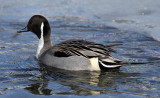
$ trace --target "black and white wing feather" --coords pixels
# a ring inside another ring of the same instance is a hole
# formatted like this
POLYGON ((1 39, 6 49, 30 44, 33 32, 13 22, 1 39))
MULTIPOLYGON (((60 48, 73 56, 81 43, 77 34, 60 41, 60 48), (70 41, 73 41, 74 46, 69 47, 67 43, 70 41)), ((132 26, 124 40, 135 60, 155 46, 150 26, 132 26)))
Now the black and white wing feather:
POLYGON ((111 48, 113 46, 122 45, 120 44, 105 45, 94 43, 96 42, 91 42, 84 40, 75 40, 71 39, 73 40, 68 40, 61 43, 57 44, 52 48, 48 50, 49 52, 50 53, 55 56, 59 57, 63 57, 76 56, 74 55, 78 56, 82 56, 88 58, 93 58, 97 57, 100 65, 104 66, 102 67, 112 68, 119 67, 125 64, 127 64, 116 59, 111 56, 110 55, 111 52, 115 52, 116 51, 111 48))

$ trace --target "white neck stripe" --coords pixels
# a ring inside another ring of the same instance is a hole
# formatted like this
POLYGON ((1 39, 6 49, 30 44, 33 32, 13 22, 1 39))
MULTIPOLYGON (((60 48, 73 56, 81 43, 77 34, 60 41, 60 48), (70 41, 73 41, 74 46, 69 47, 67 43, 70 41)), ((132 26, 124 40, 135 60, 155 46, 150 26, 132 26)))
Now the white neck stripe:
POLYGON ((41 28, 41 37, 40 37, 37 51, 36 58, 38 59, 40 52, 44 45, 44 41, 43 34, 44 23, 42 22, 41 26, 40 30, 41 28))

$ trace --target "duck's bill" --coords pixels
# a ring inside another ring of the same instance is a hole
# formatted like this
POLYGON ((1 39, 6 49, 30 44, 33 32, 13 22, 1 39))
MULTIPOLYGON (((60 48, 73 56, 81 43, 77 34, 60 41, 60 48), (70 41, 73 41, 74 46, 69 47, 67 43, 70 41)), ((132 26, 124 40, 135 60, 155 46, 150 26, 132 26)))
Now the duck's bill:
POLYGON ((17 33, 28 32, 30 31, 26 28, 28 27, 26 27, 18 31, 17 32, 17 33))

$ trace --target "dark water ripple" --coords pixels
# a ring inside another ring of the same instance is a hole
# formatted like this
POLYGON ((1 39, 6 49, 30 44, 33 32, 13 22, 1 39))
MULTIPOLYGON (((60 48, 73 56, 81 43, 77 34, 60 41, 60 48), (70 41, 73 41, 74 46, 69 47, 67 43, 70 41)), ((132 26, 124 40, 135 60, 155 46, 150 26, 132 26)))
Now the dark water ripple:
POLYGON ((48 95, 48 97, 65 97, 69 95, 71 97, 75 96, 102 97, 117 97, 115 96, 124 97, 160 97, 160 74, 159 72, 160 68, 159 63, 160 65, 160 43, 147 35, 148 34, 131 31, 122 31, 114 27, 107 26, 86 20, 87 21, 78 21, 78 19, 71 18, 73 19, 58 19, 53 22, 55 23, 50 22, 52 29, 52 40, 54 44, 58 43, 65 40, 75 38, 80 39, 84 39, 104 44, 120 43, 124 44, 113 48, 117 50, 117 54, 111 54, 124 61, 131 62, 140 62, 145 64, 130 65, 122 67, 120 70, 115 69, 108 72, 103 71, 99 72, 79 71, 78 72, 61 70, 53 68, 47 68, 42 65, 37 63, 35 56, 38 41, 35 35, 31 33, 24 33, 14 38, 12 37, 15 32, 20 29, 24 27, 27 23, 1 23, 0 26, 0 90, 0 95, 3 97, 10 97, 12 96, 21 97, 24 95, 27 97, 32 97, 35 95, 39 95, 39 97, 44 97, 44 95, 48 95))

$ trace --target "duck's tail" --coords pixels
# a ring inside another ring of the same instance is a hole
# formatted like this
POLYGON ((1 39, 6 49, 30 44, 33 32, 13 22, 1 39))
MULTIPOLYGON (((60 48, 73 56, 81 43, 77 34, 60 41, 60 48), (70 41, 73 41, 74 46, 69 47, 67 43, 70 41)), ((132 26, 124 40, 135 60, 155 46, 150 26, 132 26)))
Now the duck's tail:
POLYGON ((109 69, 118 68, 125 65, 136 65, 141 64, 145 64, 147 63, 143 63, 129 62, 124 62, 119 60, 112 57, 110 57, 103 59, 99 59, 98 62, 101 69, 105 68, 109 69))

